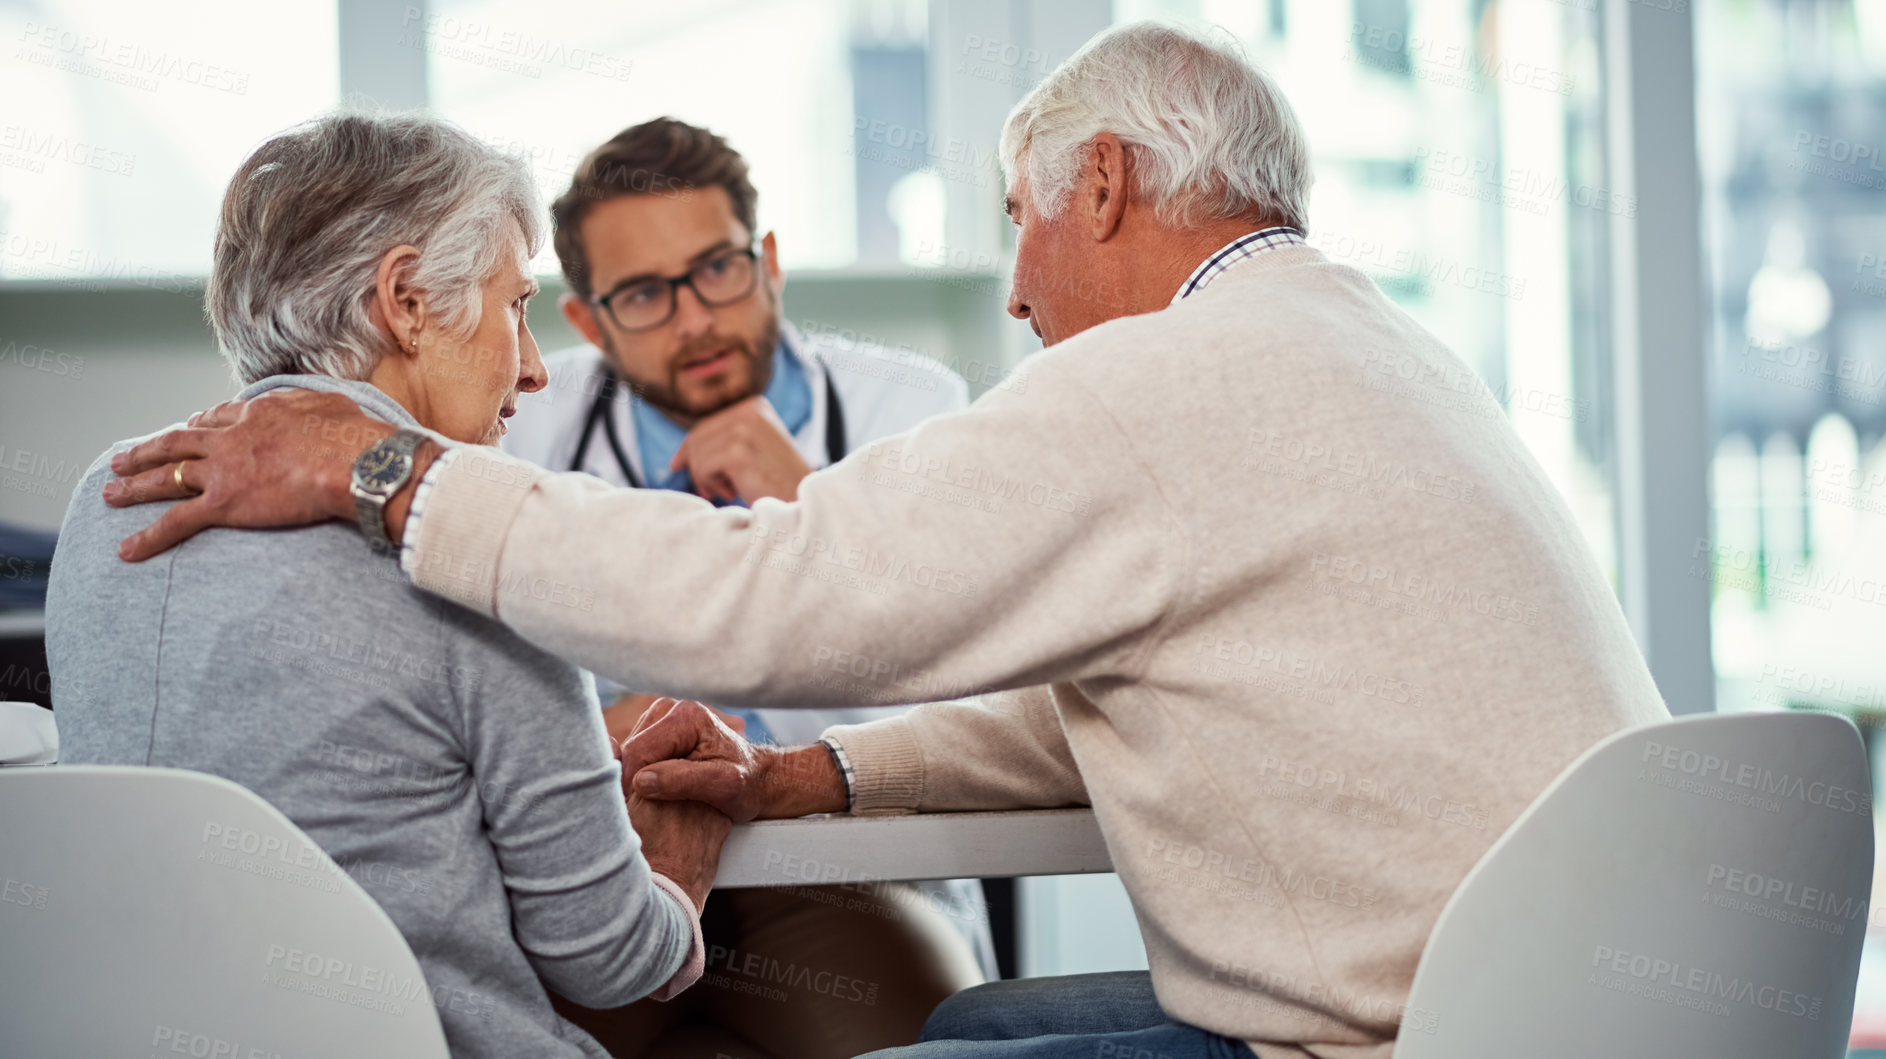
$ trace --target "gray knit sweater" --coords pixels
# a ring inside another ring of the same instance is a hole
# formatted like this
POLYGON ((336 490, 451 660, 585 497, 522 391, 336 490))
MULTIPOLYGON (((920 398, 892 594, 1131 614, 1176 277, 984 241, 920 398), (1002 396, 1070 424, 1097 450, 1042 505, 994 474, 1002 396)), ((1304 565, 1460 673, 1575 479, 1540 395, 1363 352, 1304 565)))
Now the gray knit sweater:
MULTIPOLYGON (((212 529, 146 564, 121 563, 116 544, 161 512, 107 507, 99 492, 109 476, 107 452, 78 485, 59 540, 47 605, 47 642, 64 762, 178 767, 224 776, 259 794, 295 821, 386 909, 419 958, 454 1056, 603 1056, 596 1042, 552 1012, 547 988, 594 1008, 622 1005, 655 991, 680 968, 691 939, 691 915, 654 885, 629 821, 592 686, 582 672, 492 621, 412 588, 393 557, 371 555, 356 529, 338 522, 289 532, 212 529)), ((283 376, 250 385, 243 398, 283 386, 342 392, 379 419, 416 428, 406 410, 368 384, 313 376, 283 376)))

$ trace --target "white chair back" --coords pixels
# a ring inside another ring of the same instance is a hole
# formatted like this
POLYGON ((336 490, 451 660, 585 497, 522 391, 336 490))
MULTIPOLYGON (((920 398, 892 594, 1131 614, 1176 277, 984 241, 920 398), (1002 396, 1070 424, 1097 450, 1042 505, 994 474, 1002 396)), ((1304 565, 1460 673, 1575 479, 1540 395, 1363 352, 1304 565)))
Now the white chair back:
POLYGON ((0 1034, 5 1054, 24 1056, 164 1055, 443 1059, 448 1052, 429 989, 410 948, 385 912, 294 824, 260 797, 219 777, 173 769, 60 766, 0 771, 0 1034))
POLYGON ((1872 880, 1874 838, 1869 775, 1857 729, 1843 718, 1804 712, 1693 716, 1619 733, 1588 751, 1555 781, 1473 869, 1445 908, 1420 961, 1395 1054, 1398 1059, 1471 1059, 1705 1056, 1716 1059, 1840 1059, 1845 1053, 1872 880))
POLYGON ((58 754, 58 735, 52 711, 32 702, 0 702, 0 767, 35 766, 56 763, 58 754))

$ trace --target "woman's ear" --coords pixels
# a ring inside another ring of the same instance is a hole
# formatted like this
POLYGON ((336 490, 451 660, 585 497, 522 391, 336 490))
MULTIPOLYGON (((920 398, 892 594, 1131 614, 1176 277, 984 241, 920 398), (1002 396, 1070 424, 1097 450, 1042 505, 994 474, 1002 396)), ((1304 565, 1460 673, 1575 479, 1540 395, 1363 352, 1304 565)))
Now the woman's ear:
POLYGON ((383 332, 392 346, 408 357, 417 355, 419 341, 427 325, 427 308, 424 293, 415 286, 412 279, 419 257, 418 248, 403 244, 390 250, 383 256, 377 270, 370 315, 383 332))

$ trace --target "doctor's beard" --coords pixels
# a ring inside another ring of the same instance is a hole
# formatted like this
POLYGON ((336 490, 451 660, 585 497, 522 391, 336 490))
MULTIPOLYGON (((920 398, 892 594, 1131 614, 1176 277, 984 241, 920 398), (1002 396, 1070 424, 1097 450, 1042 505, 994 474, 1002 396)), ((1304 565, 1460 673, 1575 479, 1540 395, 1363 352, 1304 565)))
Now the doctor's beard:
POLYGON ((679 420, 698 420, 755 395, 764 393, 771 380, 773 365, 772 356, 780 341, 781 324, 776 305, 766 315, 756 336, 727 335, 714 331, 680 349, 667 360, 665 376, 658 380, 632 376, 626 370, 612 338, 606 332, 602 335, 609 361, 630 385, 632 392, 657 410, 679 420), (689 401, 680 391, 679 371, 682 364, 704 352, 729 347, 747 364, 747 385, 738 392, 721 394, 705 401, 689 401))

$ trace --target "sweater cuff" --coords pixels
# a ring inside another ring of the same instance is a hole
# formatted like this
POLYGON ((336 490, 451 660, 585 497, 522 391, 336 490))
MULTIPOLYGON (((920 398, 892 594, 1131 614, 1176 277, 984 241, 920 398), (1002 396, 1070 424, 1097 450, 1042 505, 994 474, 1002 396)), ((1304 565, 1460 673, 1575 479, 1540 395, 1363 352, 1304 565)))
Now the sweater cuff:
POLYGON ((680 968, 664 985, 651 994, 651 998, 659 1002, 671 1000, 694 984, 702 977, 705 967, 705 947, 699 911, 682 888, 668 877, 658 872, 651 872, 651 881, 680 905, 692 929, 690 947, 680 968))
POLYGON ((924 759, 906 717, 895 717, 864 724, 833 727, 822 733, 822 739, 837 742, 851 767, 851 812, 858 815, 908 813, 918 811, 924 790, 924 759))
POLYGON ((427 492, 423 516, 416 527, 410 575, 416 586, 490 617, 497 618, 498 565, 508 532, 541 469, 485 446, 462 446, 451 461, 435 462, 421 481, 427 492))

